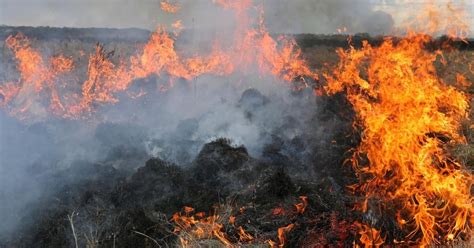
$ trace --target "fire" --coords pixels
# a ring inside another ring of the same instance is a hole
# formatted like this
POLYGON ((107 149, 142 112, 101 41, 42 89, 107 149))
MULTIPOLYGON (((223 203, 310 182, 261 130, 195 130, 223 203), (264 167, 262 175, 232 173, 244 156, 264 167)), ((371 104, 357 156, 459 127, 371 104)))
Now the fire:
MULTIPOLYGON (((112 62, 113 52, 107 52, 103 46, 97 45, 95 52, 89 55, 87 75, 77 75, 72 59, 60 55, 56 58, 47 58, 37 50, 31 47, 29 40, 21 34, 9 37, 6 42, 7 47, 11 49, 18 63, 19 78, 17 82, 5 82, 0 84, 1 105, 12 113, 25 112, 33 112, 42 105, 44 96, 49 98, 50 106, 47 110, 53 115, 65 118, 81 118, 94 111, 97 105, 118 103, 117 93, 127 91, 135 79, 143 78, 152 75, 167 75, 171 80, 162 84, 161 89, 166 90, 173 86, 174 79, 181 78, 191 80, 204 74, 220 76, 228 75, 237 71, 245 73, 250 72, 257 66, 259 74, 274 76, 288 82, 300 81, 305 88, 308 78, 315 81, 318 77, 301 57, 301 52, 292 39, 281 36, 279 43, 267 32, 263 22, 263 7, 253 5, 252 1, 229 1, 219 0, 215 2, 225 8, 234 9, 237 23, 233 45, 224 50, 216 39, 212 51, 207 55, 194 55, 188 58, 175 48, 175 42, 183 25, 179 20, 173 24, 174 36, 163 27, 159 26, 139 53, 117 63, 112 62), (260 18, 252 18, 248 13, 257 8, 260 13, 260 18), (58 84, 66 75, 69 82, 62 82, 61 91, 58 90, 58 84), (72 85, 81 85, 80 92, 72 85)), ((162 0, 161 5, 162 9, 174 14, 180 8, 162 0)))
POLYGON ((278 229, 278 243, 271 240, 268 241, 268 245, 269 244, 271 248, 277 248, 275 247, 282 248, 285 246, 286 240, 286 234, 290 232, 295 226, 294 224, 290 224, 286 226, 278 229))
POLYGON ((469 219, 472 214, 472 198, 470 194, 473 178, 463 165, 456 161, 449 155, 448 147, 458 143, 464 143, 465 139, 459 131, 460 121, 467 117, 468 103, 468 96, 440 79, 437 75, 434 62, 442 52, 431 53, 424 48, 425 43, 431 39, 424 35, 411 35, 397 43, 388 37, 379 47, 372 47, 366 41, 360 51, 352 48, 347 51, 339 50, 340 62, 331 76, 327 76, 328 84, 326 89, 330 94, 345 92, 357 115, 355 126, 363 130, 361 143, 350 160, 360 182, 352 187, 363 196, 358 208, 364 212, 374 208, 380 208, 385 213, 396 212, 398 227, 404 234, 398 242, 423 246, 451 241, 461 233, 469 231, 470 226, 469 219))
MULTIPOLYGON (((190 207, 184 207, 182 211, 174 214, 171 218, 175 226, 174 232, 178 237, 181 247, 194 247, 199 246, 199 241, 213 239, 217 240, 226 247, 241 247, 250 244, 266 243, 271 247, 283 248, 287 243, 286 235, 295 228, 295 224, 292 223, 277 229, 277 241, 261 239, 255 237, 251 234, 242 226, 236 225, 236 217, 230 214, 229 208, 225 206, 220 206, 216 208, 214 213, 210 215, 200 212, 196 213, 194 208, 190 207), (234 230, 234 236, 228 229, 234 230)), ((307 199, 303 197, 299 199, 307 199)), ((239 211, 240 215, 243 212, 239 211)))
POLYGON ((223 226, 222 222, 223 218, 218 215, 214 215, 206 217, 204 213, 198 213, 194 214, 194 209, 190 207, 184 207, 183 213, 175 213, 172 218, 176 225, 174 232, 177 234, 183 233, 180 237, 180 242, 182 247, 189 247, 192 241, 204 239, 217 238, 226 246, 230 246, 231 242, 226 238, 226 234, 222 230, 223 226))
MULTIPOLYGON (((361 244, 365 247, 373 247, 377 248, 382 246, 384 243, 384 238, 381 237, 381 232, 365 224, 361 223, 355 223, 355 225, 359 230, 360 240, 361 244)), ((354 244, 354 247, 361 247, 357 244, 354 244)))
POLYGON ((263 7, 259 6, 254 7, 251 0, 239 1, 215 0, 215 2, 221 5, 225 8, 233 9, 235 12, 235 19, 239 21, 234 34, 234 44, 233 49, 230 53, 236 67, 243 71, 247 71, 256 61, 261 73, 278 76, 286 81, 291 82, 298 81, 303 83, 297 86, 307 87, 306 79, 317 80, 318 76, 307 64, 305 60, 301 58, 301 51, 297 46, 293 39, 282 36, 277 39, 282 41, 280 45, 269 33, 266 29, 263 16, 264 12, 263 7), (248 21, 252 19, 249 13, 251 9, 256 9, 259 16, 254 22, 248 21))
POLYGON ((19 93, 19 88, 15 83, 11 82, 8 82, 3 85, 0 85, 0 94, 2 97, 2 101, 0 102, 0 106, 2 107, 6 107, 9 102, 19 93))
POLYGON ((307 197, 305 196, 300 196, 299 198, 301 201, 301 203, 298 203, 294 205, 297 211, 297 213, 302 214, 305 212, 306 208, 308 205, 307 197))
MULTIPOLYGON (((236 243, 232 243, 223 229, 225 224, 230 224, 235 227, 235 217, 231 216, 227 219, 221 215, 215 214, 208 216, 201 212, 196 214, 194 209, 190 207, 184 207, 183 213, 175 213, 172 218, 176 226, 174 232, 178 235, 182 247, 188 247, 192 246, 194 242, 198 242, 200 240, 216 238, 224 245, 227 247, 238 247, 236 243)), ((254 239, 254 237, 246 231, 241 225, 237 227, 238 232, 239 242, 245 244, 250 244, 254 239)))
POLYGON ((457 1, 449 0, 442 4, 435 0, 427 0, 412 18, 405 20, 400 29, 405 32, 424 33, 433 36, 442 35, 446 35, 451 38, 460 39, 466 39, 469 31, 469 24, 470 14, 466 10, 469 8, 464 4, 464 0, 457 1))
MULTIPOLYGON (((356 207, 363 212, 378 209, 395 218, 399 235, 392 240, 385 240, 386 227, 376 228, 366 224, 358 224, 361 245, 378 247, 386 242, 424 246, 449 242, 470 231, 473 215, 471 190, 473 178, 466 168, 449 154, 449 147, 466 141, 460 130, 460 122, 467 117, 470 97, 452 85, 470 86, 472 82, 462 74, 456 75, 456 82, 445 82, 438 77, 434 63, 442 57, 442 51, 430 52, 424 45, 432 39, 425 34, 445 33, 452 38, 465 38, 468 25, 462 23, 464 12, 450 2, 444 13, 431 1, 427 8, 409 24, 408 35, 399 41, 387 37, 379 47, 374 47, 365 42, 361 49, 338 50, 340 62, 331 74, 324 75, 327 80, 326 92, 330 94, 344 92, 356 113, 355 127, 363 131, 361 142, 350 160, 359 182, 352 187, 362 198, 356 207)), ((283 36, 274 39, 264 25, 263 6, 254 6, 253 1, 213 0, 219 5, 234 12, 237 23, 231 48, 222 48, 216 39, 209 54, 186 56, 174 44, 179 37, 178 32, 170 33, 163 27, 158 27, 138 53, 117 63, 112 60, 114 54, 98 44, 88 58, 87 74, 78 76, 73 59, 63 55, 47 57, 32 46, 30 41, 24 35, 9 36, 5 45, 11 50, 16 61, 19 78, 0 83, 1 106, 11 114, 19 117, 43 110, 62 118, 80 118, 94 111, 97 105, 118 103, 117 93, 127 91, 135 80, 153 75, 170 77, 170 81, 162 82, 161 90, 173 88, 173 80, 180 78, 190 81, 204 74, 223 76, 235 73, 253 73, 256 67, 259 75, 272 76, 291 83, 297 88, 307 87, 310 80, 318 80, 318 75, 307 64, 294 40, 283 36)), ((183 211, 172 216, 176 226, 175 233, 180 234, 181 246, 190 246, 194 240, 215 238, 228 247, 234 245, 223 228, 227 222, 235 226, 235 217, 195 213, 193 208, 185 207, 183 211)), ((278 242, 268 241, 270 247, 284 247, 288 233, 294 229, 295 223, 278 229, 278 242)), ((238 229, 239 242, 250 243, 256 239, 241 226, 238 229)), ((181 7, 161 0, 160 5, 163 11, 175 14, 181 7)), ((303 214, 308 204, 307 197, 301 196, 301 202, 294 205, 298 214, 303 214)), ((272 215, 284 215, 287 211, 282 208, 274 208, 272 215)), ((178 20, 171 26, 178 31, 184 27, 178 20)))
POLYGON ((64 109, 57 89, 60 76, 73 70, 73 63, 71 59, 62 55, 51 57, 46 63, 40 53, 31 47, 29 40, 25 36, 18 34, 19 35, 7 37, 6 43, 7 47, 13 51, 16 59, 18 61, 17 68, 20 72, 20 79, 15 83, 9 82, 0 86, 0 92, 3 97, 2 105, 5 107, 15 99, 19 100, 15 104, 17 108, 12 110, 12 114, 17 115, 24 112, 29 108, 33 107, 40 93, 46 94, 49 99, 49 110, 55 113, 64 109))
POLYGON ((89 55, 88 72, 88 78, 82 85, 82 93, 81 100, 77 103, 71 106, 65 114, 66 116, 70 115, 72 117, 76 116, 83 112, 88 112, 92 111, 92 103, 114 103, 118 101, 113 95, 114 92, 121 91, 127 87, 122 84, 126 84, 130 79, 127 74, 119 69, 117 70, 115 65, 109 60, 113 53, 107 52, 103 46, 98 44, 95 49, 95 54, 89 55))
POLYGON ((174 5, 170 3, 167 1, 161 1, 160 4, 161 9, 166 12, 174 14, 178 12, 180 10, 180 6, 178 5, 174 5))
MULTIPOLYGON (((449 152, 450 147, 466 141, 460 130, 461 120, 468 118, 469 96, 453 85, 472 85, 465 76, 457 73, 456 82, 445 82, 438 76, 435 61, 444 61, 442 51, 430 52, 425 46, 432 38, 426 34, 436 35, 440 32, 447 34, 452 39, 464 39, 468 27, 464 22, 462 9, 455 7, 450 0, 445 9, 430 0, 425 9, 409 24, 407 36, 396 42, 391 38, 387 38, 379 47, 373 47, 366 42, 360 50, 352 48, 346 51, 339 49, 340 62, 331 75, 326 75, 328 83, 325 89, 331 94, 343 91, 356 112, 355 127, 362 130, 361 142, 350 160, 359 182, 350 188, 363 197, 356 207, 363 212, 381 210, 383 214, 390 214, 397 222, 397 229, 402 235, 394 237, 393 243, 424 247, 435 244, 449 243, 464 233, 469 235, 473 213, 471 190, 473 179, 472 174, 459 162, 452 157, 449 152)), ((359 224, 360 243, 367 245, 381 246, 385 241, 381 237, 381 232, 365 224, 359 224)))
POLYGON ((244 228, 240 226, 238 229, 239 229, 239 240, 242 242, 249 243, 254 240, 254 237, 248 233, 243 229, 244 228))
POLYGON ((184 27, 181 20, 176 20, 178 21, 174 22, 171 26, 176 30, 173 32, 175 36, 178 36, 180 31, 184 29, 184 27))

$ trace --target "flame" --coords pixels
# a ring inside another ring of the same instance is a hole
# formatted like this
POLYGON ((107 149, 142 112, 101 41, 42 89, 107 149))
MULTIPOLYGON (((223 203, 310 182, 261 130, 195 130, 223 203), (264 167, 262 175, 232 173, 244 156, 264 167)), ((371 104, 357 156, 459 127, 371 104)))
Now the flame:
POLYGON ((249 243, 254 240, 254 237, 246 232, 243 228, 244 227, 239 226, 239 240, 242 242, 249 243))
POLYGON ((172 218, 176 225, 174 232, 178 234, 181 233, 187 234, 180 236, 181 247, 189 247, 193 240, 209 239, 214 237, 221 241, 225 246, 231 246, 232 243, 226 238, 226 234, 222 230, 223 226, 222 221, 223 219, 218 215, 212 215, 206 217, 204 213, 197 213, 193 215, 194 209, 190 207, 184 207, 184 213, 175 213, 172 218))
POLYGON ((3 99, 2 104, 5 107, 14 100, 19 100, 14 104, 18 105, 16 109, 13 109, 11 113, 15 115, 22 113, 27 112, 27 109, 35 105, 35 101, 40 97, 40 93, 48 95, 49 101, 49 110, 55 113, 64 109, 58 91, 59 77, 73 69, 73 63, 71 59, 62 55, 51 57, 46 63, 43 59, 41 54, 30 46, 30 41, 24 35, 20 34, 14 36, 9 36, 6 41, 6 46, 13 51, 17 62, 17 68, 20 72, 20 77, 17 83, 8 82, 0 87, 0 93, 3 99), (32 95, 35 97, 30 97, 32 95))
POLYGON ((226 247, 241 247, 246 244, 251 244, 258 241, 267 243, 271 247, 283 248, 287 242, 286 235, 294 229, 295 224, 291 223, 286 226, 278 228, 277 233, 278 241, 268 240, 258 240, 244 229, 244 227, 236 225, 236 217, 232 215, 225 217, 227 215, 225 206, 219 206, 213 214, 208 216, 202 212, 196 213, 194 208, 185 206, 182 211, 174 214, 171 219, 175 224, 174 232, 178 237, 182 247, 194 247, 200 240, 217 239, 226 247), (236 238, 232 239, 230 235, 226 233, 226 226, 232 226, 236 233, 238 240, 236 238))
MULTIPOLYGON (((451 0, 441 3, 435 0, 427 0, 421 7, 413 17, 403 21, 399 29, 406 32, 419 33, 427 34, 432 36, 445 35, 452 39, 458 39, 465 40, 469 32, 469 24, 468 20, 472 17, 472 13, 467 12, 466 6, 463 0, 455 2, 451 0)), ((409 0, 408 3, 413 1, 409 0)))
POLYGON ((70 107, 65 115, 73 117, 78 115, 83 112, 89 112, 93 110, 92 105, 94 103, 115 103, 119 101, 113 96, 114 92, 120 91, 125 89, 126 85, 130 78, 126 73, 119 69, 117 70, 115 65, 110 61, 110 57, 114 54, 111 52, 107 52, 103 46, 98 43, 95 48, 95 54, 89 55, 88 70, 88 78, 82 85, 82 96, 80 101, 70 107))
POLYGON ((294 40, 283 36, 279 37, 278 40, 282 41, 280 45, 268 32, 264 24, 264 11, 262 6, 253 6, 251 0, 237 1, 219 0, 214 1, 225 8, 233 9, 235 12, 235 19, 239 21, 234 34, 234 43, 233 50, 229 53, 236 67, 243 71, 247 71, 256 61, 261 73, 278 76, 288 82, 292 82, 297 79, 303 83, 303 87, 307 86, 306 79, 318 80, 318 76, 307 64, 305 60, 301 58, 301 51, 297 46, 294 40), (251 18, 249 12, 252 9, 256 9, 259 15, 255 22, 250 22, 251 18))
MULTIPOLYGON (((225 224, 235 225, 235 216, 230 216, 227 223, 225 218, 215 213, 215 214, 208 216, 204 213, 194 213, 194 209, 190 207, 184 207, 182 212, 175 213, 172 218, 176 226, 174 232, 179 235, 180 242, 182 247, 189 247, 195 241, 207 239, 217 238, 221 243, 227 247, 237 247, 237 245, 231 242, 223 230, 225 224)), ((244 227, 240 226, 237 227, 239 239, 239 241, 246 244, 250 244, 255 239, 252 235, 245 231, 244 227)))
MULTIPOLYGON (((32 114, 33 110, 44 109, 42 98, 47 97, 50 103, 48 110, 53 115, 65 118, 82 118, 94 111, 96 106, 103 104, 113 104, 118 102, 117 93, 127 91, 135 79, 143 78, 153 75, 167 75, 171 80, 162 84, 161 90, 172 88, 174 79, 179 78, 191 80, 204 74, 220 76, 228 75, 235 72, 250 73, 257 67, 260 75, 271 75, 289 82, 299 81, 303 84, 295 88, 307 87, 307 79, 317 79, 317 74, 311 71, 305 60, 301 58, 301 51, 291 38, 281 37, 278 42, 267 33, 263 20, 263 7, 254 5, 251 0, 237 1, 216 0, 215 2, 225 8, 229 8, 235 11, 235 16, 238 21, 233 44, 230 48, 224 49, 219 46, 219 40, 215 41, 212 51, 207 55, 194 55, 188 58, 175 48, 175 42, 183 25, 179 20, 171 26, 175 29, 174 35, 167 32, 164 27, 159 26, 139 53, 116 63, 112 62, 113 52, 107 52, 103 46, 98 44, 94 52, 89 57, 87 75, 78 75, 74 67, 73 60, 62 55, 49 59, 31 46, 29 41, 24 35, 10 36, 6 41, 7 47, 12 50, 18 65, 20 76, 17 82, 8 81, 0 84, 1 106, 13 113, 32 114), (257 8, 261 16, 255 19, 248 13, 257 8), (58 90, 58 84, 67 78, 68 82, 62 82, 61 91, 58 90), (82 85, 79 92, 74 85, 82 85)), ((163 0, 160 5, 164 10, 175 11, 177 7, 163 0)), ((147 92, 142 92, 138 95, 143 95, 147 92)))
POLYGON ((299 198, 301 201, 301 203, 298 203, 294 205, 297 211, 297 213, 302 214, 305 212, 307 205, 308 207, 307 196, 300 196, 299 198))
POLYGON ((290 232, 295 226, 294 224, 290 224, 284 227, 280 227, 277 232, 278 234, 278 243, 271 240, 267 241, 271 248, 277 248, 275 247, 282 248, 285 246, 286 240, 286 234, 290 232))
POLYGON ((180 32, 184 29, 184 25, 183 25, 181 20, 178 20, 176 21, 171 25, 174 30, 173 33, 176 36, 178 36, 180 32))
POLYGON ((163 11, 174 14, 178 12, 180 10, 180 6, 176 4, 175 6, 167 1, 161 1, 160 3, 160 7, 163 11))
MULTIPOLYGON (((376 229, 372 228, 369 226, 365 224, 361 223, 355 223, 355 226, 359 229, 360 241, 364 248, 376 248, 381 247, 384 243, 384 238, 381 237, 381 232, 376 229)), ((360 247, 358 244, 354 244, 354 247, 360 247)))
POLYGON ((364 196, 358 209, 366 212, 373 203, 387 212, 397 208, 398 228, 406 234, 404 238, 421 246, 448 241, 469 229, 469 219, 472 214, 472 198, 470 194, 473 176, 458 162, 450 157, 446 147, 458 143, 464 143, 465 139, 459 131, 461 120, 467 117, 467 111, 469 107, 467 95, 442 81, 437 75, 434 62, 442 52, 431 53, 425 49, 423 45, 431 39, 424 35, 416 35, 407 37, 396 44, 389 37, 378 47, 372 47, 365 41, 361 50, 352 48, 346 51, 339 49, 340 62, 331 76, 327 76, 328 84, 326 89, 330 94, 345 92, 357 115, 355 126, 363 129, 361 144, 350 160, 360 182, 352 188, 364 196))
MULTIPOLYGON (((388 37, 379 47, 372 47, 366 41, 361 49, 338 50, 340 62, 331 75, 325 75, 328 83, 325 89, 329 94, 345 92, 357 115, 354 126, 363 130, 362 141, 350 161, 360 182, 352 188, 363 197, 357 208, 364 212, 376 207, 387 213, 395 210, 394 217, 403 236, 393 242, 423 246, 453 241, 461 234, 469 231, 473 216, 471 190, 473 177, 463 166, 449 155, 448 148, 456 143, 464 143, 465 139, 459 131, 460 123, 467 115, 469 97, 461 91, 441 80, 433 63, 442 56, 441 50, 431 54, 424 46, 430 39, 426 34, 446 33, 451 38, 466 38, 467 26, 464 22, 465 12, 450 1, 446 9, 442 9, 431 0, 425 10, 409 24, 409 34, 398 42, 388 37)), ((98 44, 88 57, 87 75, 73 76, 76 71, 73 59, 63 55, 47 57, 34 48, 26 37, 20 34, 6 38, 6 46, 13 52, 19 74, 18 79, 0 83, 1 106, 13 115, 20 117, 44 110, 64 118, 80 118, 94 111, 97 105, 118 103, 117 93, 127 91, 136 79, 157 75, 172 78, 161 86, 162 91, 173 87, 173 79, 180 78, 191 80, 204 74, 223 76, 238 72, 251 74, 256 67, 260 75, 270 75, 294 84, 295 88, 308 87, 307 79, 317 80, 318 76, 307 64, 294 40, 283 36, 276 39, 270 35, 264 24, 263 6, 254 6, 253 1, 213 0, 216 4, 233 11, 238 22, 231 48, 222 48, 217 39, 208 55, 195 54, 189 58, 175 48, 175 42, 179 37, 177 31, 174 35, 159 26, 139 53, 115 63, 112 59, 114 54, 98 44), (253 18, 252 11, 257 11, 259 18, 253 18)), ((216 238, 228 246, 232 245, 222 228, 225 218, 218 215, 207 216, 188 207, 172 217, 177 226, 176 232, 190 234, 179 237, 183 246, 191 245, 189 237, 216 238)), ((379 246, 385 242, 380 231, 362 223, 359 227, 362 244, 379 246)), ((284 236, 294 228, 294 223, 278 229, 278 242, 267 241, 273 247, 283 247, 286 241, 284 236)), ((161 0, 160 5, 165 12, 176 13, 180 7, 161 0)), ((465 87, 472 85, 467 76, 457 74, 456 83, 465 87)), ((249 242, 254 238, 239 226, 240 241, 249 242)), ((308 202, 305 197, 295 206, 298 213, 304 213, 308 202)), ((172 25, 178 32, 183 26, 179 21, 172 25)), ((284 214, 284 210, 274 209, 273 214, 284 214)))
POLYGON ((2 107, 6 107, 9 102, 17 95, 18 95, 19 91, 20 88, 14 83, 12 82, 6 82, 4 85, 0 85, 0 94, 2 97, 2 101, 0 102, 0 106, 2 107))

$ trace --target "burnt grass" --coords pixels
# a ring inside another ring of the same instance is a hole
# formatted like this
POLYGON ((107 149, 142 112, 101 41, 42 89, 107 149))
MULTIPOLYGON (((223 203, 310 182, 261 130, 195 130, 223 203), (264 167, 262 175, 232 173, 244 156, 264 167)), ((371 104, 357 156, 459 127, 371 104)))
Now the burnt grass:
MULTIPOLYGON (((162 246, 173 245, 177 242, 170 219, 173 213, 178 212, 185 206, 192 206, 198 211, 210 211, 219 204, 229 204, 230 210, 236 218, 236 225, 241 226, 251 234, 259 238, 262 243, 268 239, 276 240, 276 230, 280 227, 293 223, 297 226, 287 235, 289 247, 302 247, 316 243, 330 245, 350 245, 353 230, 350 224, 354 217, 350 210, 351 202, 341 183, 329 175, 317 178, 306 178, 300 175, 305 172, 294 166, 289 158, 282 159, 289 162, 277 165, 270 161, 258 160, 250 156, 244 147, 233 147, 227 139, 222 138, 206 144, 193 162, 187 167, 177 165, 152 157, 130 177, 112 167, 95 164, 77 164, 57 175, 58 179, 74 176, 68 184, 59 186, 55 192, 41 200, 41 204, 24 219, 30 224, 17 231, 15 237, 7 242, 4 247, 74 247, 73 235, 68 217, 74 214, 74 224, 80 247, 84 247, 93 240, 94 244, 100 247, 157 247, 155 243, 137 233, 142 233, 154 238, 162 246), (300 203, 298 196, 307 196, 309 204, 304 214, 298 214, 293 204, 300 203), (280 213, 274 213, 274 209, 282 209, 280 213)), ((229 223, 224 229, 231 240, 238 241, 237 229, 229 223)), ((275 155, 283 157, 278 151, 272 151, 275 155)), ((51 188, 57 187, 53 179, 51 188)), ((334 168, 340 163, 333 163, 334 168)))
MULTIPOLYGON (((318 112, 314 114, 314 122, 321 126, 334 125, 338 126, 329 139, 320 140, 316 137, 296 137, 291 140, 280 139, 276 136, 264 149, 261 158, 251 157, 244 146, 237 147, 224 137, 212 141, 204 145, 197 156, 189 163, 176 164, 156 158, 148 157, 145 152, 118 145, 108 162, 94 163, 77 161, 67 169, 59 171, 47 179, 47 188, 54 189, 31 206, 13 235, 4 236, 0 234, 0 247, 76 247, 71 225, 72 218, 79 247, 176 247, 179 243, 171 217, 186 205, 209 214, 226 209, 235 218, 235 225, 225 221, 223 230, 232 242, 239 243, 237 226, 241 226, 256 239, 245 247, 263 245, 267 239, 277 241, 277 229, 294 223, 294 228, 286 235, 287 241, 286 247, 351 247, 358 234, 352 223, 365 218, 352 210, 355 197, 348 191, 347 186, 356 182, 350 167, 343 162, 350 156, 349 150, 357 146, 360 133, 352 129, 354 113, 342 94, 332 96, 318 97, 314 103, 319 105, 318 112), (141 159, 147 161, 134 171, 117 169, 111 166, 119 156, 123 163, 135 163, 141 159), (307 196, 308 205, 304 213, 298 213, 294 205, 301 202, 299 196, 307 196), (311 153, 306 161, 302 161, 299 155, 303 151, 311 153)), ((0 40, 4 40, 9 35, 20 31, 40 42, 66 43, 70 41, 87 44, 96 42, 125 44, 145 42, 149 32, 141 30, 131 30, 69 29, 16 27, 0 27, 0 40)), ((338 59, 333 50, 337 47, 347 47, 347 37, 342 35, 322 36, 308 34, 295 36, 309 63, 316 68, 335 63, 338 59)), ((452 56, 448 55, 446 59, 464 67, 472 63, 472 43, 455 43, 457 49, 452 56), (457 50, 465 51, 462 55, 456 55, 457 50)), ((469 144, 458 148, 458 156, 472 168, 474 136, 469 126, 473 124, 469 120, 465 126, 469 144)), ((374 38, 361 34, 352 39, 356 47, 364 39, 375 45, 382 41, 382 37, 374 38)), ((378 216, 385 231, 393 231, 393 220, 378 216)), ((443 77, 449 79, 454 73, 448 69, 441 71, 443 77)), ((216 247, 211 244, 204 241, 199 244, 203 247, 216 247)), ((245 94, 260 94, 246 91, 241 101, 245 101, 245 94)), ((263 98, 257 104, 263 104, 268 100, 263 98)), ((438 46, 438 40, 431 45, 438 46)))
MULTIPOLYGON (((344 187, 353 181, 350 169, 342 165, 348 149, 357 145, 357 139, 342 138, 351 133, 351 111, 344 113, 337 109, 349 109, 342 95, 333 97, 321 97, 316 104, 323 106, 317 115, 319 123, 338 121, 341 127, 324 150, 317 141, 313 144, 306 142, 304 137, 296 137, 292 140, 275 139, 265 147, 262 157, 258 159, 251 157, 244 146, 233 146, 231 140, 219 138, 204 145, 195 159, 187 164, 175 164, 156 158, 150 158, 132 174, 126 170, 115 169, 111 164, 115 160, 93 164, 79 161, 68 168, 58 172, 48 180, 47 187, 54 190, 41 198, 40 202, 28 207, 32 209, 22 220, 22 225, 7 239, 2 240, 0 247, 76 247, 70 220, 72 216, 79 247, 178 247, 178 236, 173 232, 175 226, 171 219, 172 215, 187 206, 211 214, 224 210, 235 217, 235 225, 225 220, 223 230, 232 242, 239 243, 238 227, 240 226, 256 239, 246 247, 265 245, 267 240, 277 240, 277 229, 294 223, 294 228, 286 235, 288 247, 313 247, 315 243, 324 246, 351 246, 357 230, 351 225, 357 217, 352 211, 352 197, 344 187), (312 150, 310 166, 306 165, 296 155, 300 150, 312 150), (300 196, 308 197, 308 205, 303 213, 298 213, 294 204, 301 203, 300 196), (283 151, 294 151, 293 155, 283 151)), ((252 90, 244 92, 239 104, 256 104, 256 102, 244 103, 249 95, 260 94, 252 90)), ((199 245, 203 247, 216 247, 204 239, 199 245)), ((130 163, 137 161, 131 156, 130 163)))
MULTIPOLYGON (((243 146, 235 147, 227 138, 219 138, 204 145, 192 163, 179 165, 156 158, 149 158, 144 165, 131 174, 127 171, 115 169, 107 161, 99 164, 79 162, 62 171, 57 172, 48 182, 48 188, 55 189, 32 206, 33 210, 23 217, 22 224, 8 240, 2 240, 0 247, 74 247, 75 243, 70 221, 71 215, 80 247, 141 247, 174 246, 178 244, 171 216, 188 206, 211 214, 224 206, 235 218, 235 224, 225 223, 223 230, 231 241, 238 243, 238 226, 242 226, 247 232, 256 238, 253 245, 264 244, 266 240, 277 240, 277 228, 295 223, 294 229, 287 235, 287 247, 308 247, 316 244, 335 246, 349 246, 355 233, 351 225, 354 215, 351 210, 352 200, 343 186, 351 181, 351 172, 340 167, 348 149, 356 143, 352 140, 342 139, 329 150, 318 152, 315 145, 310 168, 304 166, 301 161, 282 152, 283 148, 289 146, 296 151, 303 145, 296 140, 285 141, 278 139, 266 146, 261 159, 252 158, 243 146), (304 213, 297 213, 294 204, 301 202, 300 196, 308 196, 308 205, 304 213), (154 242, 142 235, 153 237, 154 242)), ((336 137, 344 137, 343 133, 351 132, 349 119, 343 120, 337 106, 347 104, 342 96, 322 98, 318 102, 324 107, 319 114, 320 123, 338 118, 342 127, 336 137)), ((244 105, 247 98, 243 97, 239 103, 244 105)), ((247 91, 244 95, 259 93, 247 91)), ((203 242, 202 247, 210 246, 203 242)))

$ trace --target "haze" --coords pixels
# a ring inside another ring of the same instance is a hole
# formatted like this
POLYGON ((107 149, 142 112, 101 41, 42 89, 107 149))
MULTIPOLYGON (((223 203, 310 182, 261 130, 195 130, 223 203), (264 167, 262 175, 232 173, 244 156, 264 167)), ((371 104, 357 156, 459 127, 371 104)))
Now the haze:
MULTIPOLYGON (((0 25, 23 26, 90 27, 108 27, 121 28, 134 27, 152 30, 159 24, 168 25, 180 18, 186 27, 203 28, 214 28, 217 24, 222 26, 229 25, 227 21, 229 13, 214 5, 211 0, 176 0, 170 2, 179 2, 182 6, 182 10, 176 15, 165 13, 159 7, 160 0, 0 0, 0 25)), ((350 32, 365 32, 381 34, 389 32, 391 27, 409 16, 427 0, 298 0, 294 1, 278 0, 263 0, 265 7, 266 22, 271 32, 302 33, 334 33, 339 27, 347 27, 350 32)), ((453 0, 456 4, 465 3, 468 9, 467 13, 474 13, 474 1, 453 0)), ((474 19, 472 14, 467 22, 474 26, 474 19)), ((442 3, 448 0, 437 0, 442 3)))

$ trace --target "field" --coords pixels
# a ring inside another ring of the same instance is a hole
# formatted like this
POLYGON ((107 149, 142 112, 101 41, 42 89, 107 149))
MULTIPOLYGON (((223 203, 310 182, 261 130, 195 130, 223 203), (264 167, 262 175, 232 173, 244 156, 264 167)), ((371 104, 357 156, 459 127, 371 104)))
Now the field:
MULTIPOLYGON (((147 137, 149 130, 141 126, 110 122, 94 123, 94 136, 105 155, 98 161, 74 161, 67 166, 55 165, 55 158, 43 158, 30 167, 34 176, 48 191, 34 201, 30 201, 17 212, 5 217, 5 222, 15 220, 14 228, 0 235, 0 247, 163 247, 186 243, 192 247, 222 247, 222 243, 229 242, 248 247, 264 247, 270 244, 292 247, 312 247, 315 243, 322 247, 348 247, 360 235, 353 223, 360 219, 377 219, 385 229, 390 229, 393 220, 384 218, 380 213, 362 216, 351 209, 356 197, 349 193, 346 186, 355 182, 353 171, 344 162, 360 141, 360 132, 353 130, 354 112, 342 94, 313 97, 312 88, 291 93, 291 103, 300 108, 304 106, 305 119, 297 119, 301 113, 287 114, 260 138, 266 140, 259 156, 253 156, 244 143, 237 145, 226 137, 195 139, 206 117, 181 121, 169 139, 147 137), (156 157, 140 145, 145 144, 160 148, 156 157), (300 105, 299 98, 309 99, 300 105)), ((28 27, 0 27, 0 82, 16 81, 19 77, 13 54, 4 42, 9 35, 21 32, 29 38, 32 46, 48 56, 62 55, 73 58, 79 78, 86 74, 89 57, 99 41, 109 51, 114 51, 111 60, 115 63, 136 53, 147 42, 150 32, 142 30, 32 28, 28 27)), ((456 77, 461 72, 469 82, 474 82, 474 42, 453 41, 449 48, 442 48, 443 37, 430 43, 426 49, 444 51, 436 62, 437 75, 446 83, 455 87, 468 95, 472 106, 473 85, 456 85, 456 77)), ((305 60, 320 76, 319 81, 311 82, 310 87, 319 88, 327 83, 323 74, 332 70, 340 61, 336 49, 348 49, 348 37, 344 35, 321 35, 303 34, 294 36, 305 60)), ((261 117, 276 100, 253 88, 239 93, 238 101, 232 107, 241 111, 249 123, 259 123, 261 117)), ((448 150, 472 172, 474 168, 474 111, 472 107, 461 127, 467 143, 454 145, 447 142, 448 150)), ((384 38, 358 34, 351 38, 353 46, 360 49, 363 39, 378 47, 384 38)), ((20 123, 22 130, 48 130, 64 120, 53 119, 53 124, 37 123, 20 123)), ((133 103, 141 106, 163 93, 155 93, 133 103)), ((469 236, 461 236, 455 245, 468 247, 469 236)), ((183 80, 177 87, 192 90, 192 86, 183 80)), ((151 77, 142 83, 149 84, 159 80, 151 77)), ((183 33, 183 37, 193 37, 192 33, 183 33)), ((289 107, 279 112, 295 110, 289 107)), ((80 89, 81 85, 67 86, 80 89)))

